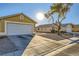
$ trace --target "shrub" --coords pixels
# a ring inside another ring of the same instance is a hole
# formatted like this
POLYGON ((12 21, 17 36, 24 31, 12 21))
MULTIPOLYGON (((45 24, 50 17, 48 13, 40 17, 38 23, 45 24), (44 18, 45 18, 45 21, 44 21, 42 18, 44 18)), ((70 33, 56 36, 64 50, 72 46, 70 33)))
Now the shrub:
POLYGON ((57 33, 57 31, 55 30, 51 30, 51 33, 57 33))
POLYGON ((66 33, 66 31, 62 31, 59 33, 66 33))

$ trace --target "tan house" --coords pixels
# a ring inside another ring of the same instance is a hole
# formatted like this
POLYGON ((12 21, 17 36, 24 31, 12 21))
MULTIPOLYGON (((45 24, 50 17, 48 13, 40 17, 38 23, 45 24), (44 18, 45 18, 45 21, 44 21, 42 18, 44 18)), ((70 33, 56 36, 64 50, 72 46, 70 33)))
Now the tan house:
MULTIPOLYGON (((43 24, 45 25, 40 25, 36 27, 36 32, 51 32, 52 30, 52 29, 57 31, 58 26, 57 28, 56 24, 52 25, 53 24, 43 24)), ((79 32, 79 25, 75 25, 70 23, 66 24, 62 24, 61 29, 60 31, 71 32, 79 32)))
POLYGON ((43 24, 45 25, 40 25, 35 28, 35 31, 38 32, 51 32, 52 28, 52 24, 43 24))
POLYGON ((74 25, 72 29, 73 32, 79 32, 79 25, 74 25))
POLYGON ((79 32, 79 25, 77 24, 78 25, 73 24, 69 23, 71 24, 65 24, 65 26, 62 25, 62 30, 66 31, 67 32, 79 32))
POLYGON ((69 23, 67 24, 62 24, 61 29, 60 31, 71 32, 72 32, 73 24, 69 23))
POLYGON ((0 17, 0 34, 9 35, 14 35, 27 34, 32 34, 33 32, 34 27, 36 23, 36 22, 27 16, 22 13, 18 13, 20 14, 15 14, 7 16, 0 17))

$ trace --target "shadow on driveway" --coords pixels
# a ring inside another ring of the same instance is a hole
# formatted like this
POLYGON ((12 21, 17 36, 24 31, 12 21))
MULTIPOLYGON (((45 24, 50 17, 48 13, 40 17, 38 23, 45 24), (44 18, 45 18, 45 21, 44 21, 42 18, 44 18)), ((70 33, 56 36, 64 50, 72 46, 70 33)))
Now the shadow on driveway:
POLYGON ((0 36, 0 55, 7 56, 21 56, 24 50, 28 45, 29 43, 32 39, 34 35, 13 35, 9 36, 0 36))

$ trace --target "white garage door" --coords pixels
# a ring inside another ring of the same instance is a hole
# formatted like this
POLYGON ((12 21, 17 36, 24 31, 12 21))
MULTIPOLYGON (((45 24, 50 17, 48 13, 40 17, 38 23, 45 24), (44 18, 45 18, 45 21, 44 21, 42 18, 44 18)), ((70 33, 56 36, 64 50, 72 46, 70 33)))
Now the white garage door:
POLYGON ((67 32, 72 32, 72 29, 71 28, 67 28, 66 31, 67 32))
POLYGON ((72 32, 72 28, 69 24, 66 28, 66 32, 72 32))
POLYGON ((7 22, 6 31, 8 35, 14 35, 27 34, 32 34, 33 30, 33 28, 31 24, 26 24, 28 25, 24 24, 20 24, 12 23, 8 23, 7 22))

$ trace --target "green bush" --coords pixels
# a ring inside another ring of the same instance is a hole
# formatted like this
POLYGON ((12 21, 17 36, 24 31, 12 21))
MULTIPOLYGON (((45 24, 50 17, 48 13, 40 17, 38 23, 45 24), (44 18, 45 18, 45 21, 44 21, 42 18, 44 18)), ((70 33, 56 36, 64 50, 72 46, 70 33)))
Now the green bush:
POLYGON ((60 33, 66 33, 66 31, 60 31, 60 33))
POLYGON ((57 33, 57 31, 55 30, 51 30, 51 33, 57 33))

